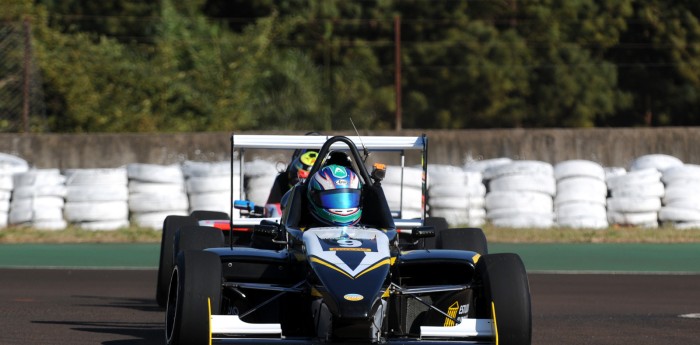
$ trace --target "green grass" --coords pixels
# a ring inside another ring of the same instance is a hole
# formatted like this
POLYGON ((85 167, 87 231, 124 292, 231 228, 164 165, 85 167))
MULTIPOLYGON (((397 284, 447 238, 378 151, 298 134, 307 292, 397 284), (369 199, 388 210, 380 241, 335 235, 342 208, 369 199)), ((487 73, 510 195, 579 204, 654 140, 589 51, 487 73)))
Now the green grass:
POLYGON ((159 243, 161 240, 161 231, 148 228, 131 227, 110 231, 97 231, 85 230, 74 226, 70 226, 64 230, 42 230, 26 227, 11 227, 0 230, 0 243, 159 243))
MULTIPOLYGON (((483 228, 489 242, 498 243, 700 243, 700 229, 688 230, 680 230, 669 227, 663 227, 656 229, 652 229, 629 227, 613 227, 598 230, 590 229, 570 229, 566 228, 530 229, 496 228, 488 225, 483 228)), ((24 227, 11 227, 0 230, 0 243, 159 243, 161 239, 161 231, 148 228, 130 227, 112 231, 91 231, 71 226, 67 229, 58 231, 40 230, 24 227)))

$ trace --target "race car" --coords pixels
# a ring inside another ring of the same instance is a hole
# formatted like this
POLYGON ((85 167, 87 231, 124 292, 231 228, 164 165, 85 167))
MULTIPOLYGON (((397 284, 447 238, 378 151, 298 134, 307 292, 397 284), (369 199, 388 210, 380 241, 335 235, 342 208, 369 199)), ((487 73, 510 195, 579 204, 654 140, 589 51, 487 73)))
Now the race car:
MULTIPOLYGON (((160 307, 165 307, 167 300, 167 291, 171 273, 178 253, 182 250, 207 248, 213 244, 206 241, 207 236, 199 236, 203 232, 217 232, 210 227, 221 230, 225 241, 237 246, 250 246, 271 249, 277 246, 268 239, 253 236, 253 227, 263 221, 279 222, 279 217, 264 219, 264 208, 244 200, 234 200, 243 196, 231 194, 234 208, 238 208, 242 218, 236 219, 234 227, 228 214, 224 212, 201 210, 194 211, 188 216, 172 215, 165 218, 162 229, 156 289, 156 301, 160 307), (180 233, 180 228, 187 228, 190 230, 180 233), (191 232, 199 229, 199 233, 191 232)), ((292 157, 297 157, 303 150, 319 149, 329 137, 319 135, 305 136, 236 135, 231 140, 232 173, 234 169, 233 164, 238 164, 240 175, 245 175, 246 151, 267 150, 284 150, 293 151, 292 157)), ((406 150, 420 150, 423 155, 422 162, 427 162, 426 140, 420 137, 373 137, 364 139, 368 142, 363 147, 368 152, 391 152, 400 154, 401 168, 403 172, 406 150)), ((399 217, 403 214, 403 204, 399 202, 398 209, 392 210, 398 231, 407 231, 416 226, 424 224, 434 226, 438 231, 448 227, 444 218, 430 217, 419 220, 406 220, 399 217)), ((431 247, 443 238, 445 243, 457 244, 471 241, 464 236, 484 236, 479 229, 462 229, 457 233, 450 228, 450 233, 438 234, 437 238, 424 240, 426 246, 431 247), (475 233, 470 235, 465 232, 475 233)), ((236 188, 232 185, 230 190, 244 191, 243 179, 240 179, 241 185, 236 188)), ((425 179, 423 179, 423 200, 425 200, 425 179)), ((354 140, 363 140, 358 137, 354 140)))
MULTIPOLYGON (((167 344, 203 344, 220 343, 255 344, 361 343, 384 344, 531 344, 531 318, 530 295, 525 267, 518 255, 510 253, 488 254, 482 231, 441 231, 451 235, 431 246, 425 246, 425 239, 435 236, 434 228, 422 225, 419 219, 410 230, 398 228, 389 208, 381 186, 381 173, 369 173, 357 148, 361 139, 339 136, 327 139, 320 148, 319 157, 327 157, 332 150, 347 150, 361 181, 362 218, 357 224, 348 226, 314 226, 309 220, 308 179, 296 185, 291 190, 280 221, 262 220, 253 227, 252 237, 266 238, 277 247, 269 249, 235 245, 230 236, 226 244, 221 231, 199 231, 180 227, 180 236, 190 236, 210 245, 207 249, 179 251, 171 274, 167 297, 165 335, 167 344), (450 236, 460 240, 450 241, 450 236)), ((407 145, 402 137, 383 137, 375 142, 362 138, 366 147, 377 145, 407 145)), ((326 159, 318 159, 310 171, 310 177, 322 169, 326 159)), ((423 148, 427 138, 419 136, 423 148)))

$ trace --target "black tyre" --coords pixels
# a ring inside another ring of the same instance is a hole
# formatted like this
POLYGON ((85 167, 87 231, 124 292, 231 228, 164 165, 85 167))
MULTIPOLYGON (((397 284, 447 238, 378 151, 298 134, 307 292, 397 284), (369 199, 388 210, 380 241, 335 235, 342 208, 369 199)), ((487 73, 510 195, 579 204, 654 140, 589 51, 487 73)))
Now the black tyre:
POLYGON ((438 249, 449 249, 473 251, 482 255, 488 254, 488 248, 486 236, 480 228, 453 228, 440 231, 436 236, 436 245, 438 249))
POLYGON ((488 317, 494 319, 494 327, 499 345, 530 345, 532 329, 531 318, 531 305, 528 279, 523 262, 517 254, 508 253, 483 255, 476 264, 477 275, 483 284, 483 288, 476 301, 476 316, 481 318, 488 317))
POLYGON ((230 218, 228 214, 224 212, 214 211, 196 210, 191 212, 190 216, 198 220, 229 220, 230 218))
POLYGON ((168 345, 210 345, 210 314, 219 314, 221 297, 222 267, 220 259, 214 252, 189 250, 179 253, 176 266, 173 272, 169 288, 166 316, 165 338, 168 345))
POLYGON ((221 230, 216 228, 203 226, 190 226, 184 226, 178 229, 175 236, 175 245, 174 247, 177 253, 189 250, 202 250, 208 248, 225 247, 225 241, 224 236, 221 230))
POLYGON ((156 301, 159 306, 165 307, 168 295, 168 287, 175 262, 174 241, 176 232, 180 227, 190 225, 197 225, 196 219, 188 216, 178 216, 172 215, 165 218, 162 231, 162 237, 161 241, 156 292, 156 301))
POLYGON ((448 228, 448 224, 445 218, 441 217, 427 217, 424 221, 425 226, 434 226, 436 236, 432 238, 428 238, 424 239, 424 243, 425 249, 438 249, 437 244, 437 239, 440 235, 439 234, 444 230, 448 228))

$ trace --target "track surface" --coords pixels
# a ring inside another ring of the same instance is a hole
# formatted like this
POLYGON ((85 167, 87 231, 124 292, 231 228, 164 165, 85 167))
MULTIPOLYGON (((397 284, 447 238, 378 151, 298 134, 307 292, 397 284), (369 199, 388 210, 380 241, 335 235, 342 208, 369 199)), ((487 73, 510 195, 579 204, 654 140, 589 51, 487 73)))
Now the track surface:
MULTIPOLYGON (((94 270, 0 269, 0 345, 23 344, 133 344, 163 344, 163 313, 153 301, 156 277, 155 270, 94 270)), ((700 275, 654 275, 532 274, 530 278, 533 318, 533 344, 541 345, 580 344, 700 344, 700 319, 680 318, 681 314, 700 313, 700 275)))

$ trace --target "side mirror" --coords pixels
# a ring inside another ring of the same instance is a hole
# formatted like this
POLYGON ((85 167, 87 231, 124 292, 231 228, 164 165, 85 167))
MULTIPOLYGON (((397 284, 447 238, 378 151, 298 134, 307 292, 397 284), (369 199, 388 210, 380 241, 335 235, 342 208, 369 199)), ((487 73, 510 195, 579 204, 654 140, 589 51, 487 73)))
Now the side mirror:
POLYGON ((240 214, 255 218, 263 217, 264 213, 264 207, 255 205, 255 203, 251 201, 245 200, 234 200, 233 204, 234 208, 242 211, 240 214))
POLYGON ((420 239, 435 237, 435 230, 433 226, 421 226, 412 229, 411 235, 414 241, 420 239))

